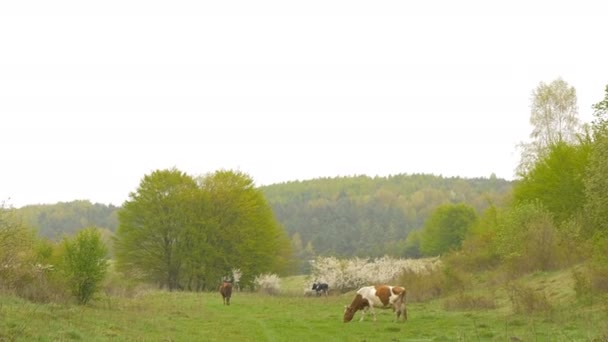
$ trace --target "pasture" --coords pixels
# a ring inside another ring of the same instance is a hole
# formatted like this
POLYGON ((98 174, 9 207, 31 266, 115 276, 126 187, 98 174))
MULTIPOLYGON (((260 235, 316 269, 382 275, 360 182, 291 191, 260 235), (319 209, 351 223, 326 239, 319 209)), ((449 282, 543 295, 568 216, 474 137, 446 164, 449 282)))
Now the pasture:
POLYGON ((408 304, 409 321, 396 323, 391 310, 377 310, 378 320, 373 323, 368 316, 364 322, 359 322, 359 312, 351 323, 342 323, 343 307, 351 302, 353 293, 340 294, 332 293, 329 297, 303 296, 303 277, 284 281, 285 292, 275 296, 246 292, 234 292, 230 306, 225 306, 218 292, 197 293, 154 291, 143 292, 132 298, 102 296, 84 307, 71 304, 35 304, 15 297, 0 295, 0 341, 232 341, 422 341, 604 341, 608 308, 600 305, 579 307, 566 305, 558 306, 549 312, 531 315, 513 314, 509 308, 502 305, 493 310, 447 311, 442 307, 442 300, 408 304))

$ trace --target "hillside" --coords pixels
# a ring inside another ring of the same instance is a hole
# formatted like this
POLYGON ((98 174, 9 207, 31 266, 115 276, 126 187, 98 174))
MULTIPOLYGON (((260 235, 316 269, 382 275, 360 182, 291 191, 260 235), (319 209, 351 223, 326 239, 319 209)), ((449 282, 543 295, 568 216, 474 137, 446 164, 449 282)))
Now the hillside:
MULTIPOLYGON (((405 240, 410 232, 421 228, 429 215, 437 206, 447 203, 466 203, 481 213, 491 204, 500 205, 511 191, 512 182, 492 177, 471 179, 455 178, 419 174, 409 175, 402 174, 388 177, 372 177, 364 176, 325 178, 290 182, 260 187, 277 218, 292 240, 298 259, 306 260, 316 255, 357 256, 380 256, 386 254, 394 256, 416 256, 407 253, 405 240)), ((118 224, 117 215, 118 207, 83 201, 75 201, 50 205, 32 205, 17 209, 28 225, 36 229, 41 236, 56 239, 64 234, 70 235, 85 227, 96 226, 114 232, 118 224)))
POLYGON ((464 203, 471 206, 481 213, 491 204, 501 205, 510 193, 512 186, 512 182, 493 177, 469 179, 459 178, 446 178, 439 176, 418 174, 410 175, 401 174, 387 177, 373 177, 364 176, 328 178, 282 183, 261 188, 273 209, 278 220, 285 228, 291 238, 297 252, 304 259, 313 255, 333 255, 346 257, 357 256, 380 256, 386 254, 394 256, 418 256, 407 255, 405 239, 410 232, 422 227, 426 219, 437 206, 448 203, 464 203))

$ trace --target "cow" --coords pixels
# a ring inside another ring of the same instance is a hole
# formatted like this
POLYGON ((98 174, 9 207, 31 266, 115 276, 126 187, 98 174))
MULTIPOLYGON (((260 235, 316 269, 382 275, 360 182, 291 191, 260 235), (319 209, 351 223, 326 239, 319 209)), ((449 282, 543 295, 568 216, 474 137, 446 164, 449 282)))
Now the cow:
POLYGON ((381 308, 392 306, 396 316, 395 321, 398 321, 401 314, 403 314, 404 320, 407 320, 406 298, 406 291, 403 287, 387 285, 377 285, 375 286, 366 286, 359 289, 356 294, 352 302, 349 306, 345 306, 343 321, 346 323, 351 321, 354 315, 358 310, 362 310, 362 315, 360 321, 363 321, 367 310, 370 310, 373 316, 373 320, 376 321, 376 315, 373 307, 383 307, 381 308))
POLYGON ((312 290, 316 291, 317 296, 320 296, 321 294, 325 294, 326 297, 328 294, 329 289, 329 285, 326 283, 313 283, 312 290))
POLYGON ((224 305, 230 305, 230 300, 232 292, 232 283, 228 281, 223 281, 219 289, 219 291, 223 298, 223 301, 224 305))

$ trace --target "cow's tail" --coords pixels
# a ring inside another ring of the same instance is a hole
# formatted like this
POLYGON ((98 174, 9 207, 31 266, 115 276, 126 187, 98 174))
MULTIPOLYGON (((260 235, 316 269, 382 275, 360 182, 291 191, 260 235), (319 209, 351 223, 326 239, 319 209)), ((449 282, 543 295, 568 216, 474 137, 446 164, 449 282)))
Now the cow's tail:
POLYGON ((403 311, 402 313, 403 315, 403 320, 407 321, 407 307, 406 303, 407 297, 407 291, 404 287, 403 292, 401 292, 401 307, 403 311))
POLYGON ((399 295, 398 297, 399 309, 400 313, 403 315, 405 321, 406 319, 407 321, 407 314, 406 299, 407 291, 404 287, 403 290, 399 295))

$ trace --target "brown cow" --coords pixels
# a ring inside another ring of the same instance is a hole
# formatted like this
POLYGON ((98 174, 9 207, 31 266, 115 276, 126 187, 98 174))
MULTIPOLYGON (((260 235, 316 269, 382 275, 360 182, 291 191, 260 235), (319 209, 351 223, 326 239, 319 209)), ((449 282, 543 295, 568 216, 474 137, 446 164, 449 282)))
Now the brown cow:
POLYGON ((230 300, 232 292, 232 283, 227 281, 223 281, 222 285, 220 287, 219 291, 221 294, 223 298, 224 305, 230 305, 230 300))
POLYGON ((345 323, 351 321, 357 310, 362 310, 362 315, 360 321, 363 321, 366 311, 370 310, 373 316, 373 320, 376 321, 376 315, 373 307, 386 307, 391 306, 396 315, 396 322, 399 318, 402 313, 403 313, 404 320, 407 320, 407 312, 405 300, 406 291, 403 287, 384 285, 378 285, 376 286, 368 286, 360 288, 357 292, 355 297, 350 305, 345 307, 345 310, 343 319, 345 323))

